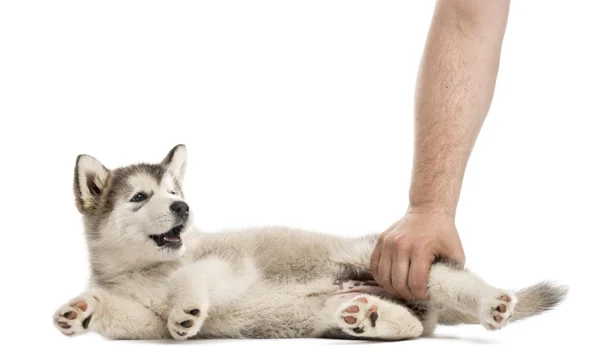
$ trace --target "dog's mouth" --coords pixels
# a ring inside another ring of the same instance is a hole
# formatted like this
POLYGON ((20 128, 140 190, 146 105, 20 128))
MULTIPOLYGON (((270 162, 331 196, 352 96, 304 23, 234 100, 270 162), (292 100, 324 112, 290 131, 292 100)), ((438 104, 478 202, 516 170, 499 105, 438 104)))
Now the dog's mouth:
POLYGON ((182 241, 180 235, 184 225, 179 225, 172 228, 172 229, 165 233, 157 235, 149 235, 150 238, 156 242, 159 247, 168 246, 174 248, 178 248, 182 245, 182 241))

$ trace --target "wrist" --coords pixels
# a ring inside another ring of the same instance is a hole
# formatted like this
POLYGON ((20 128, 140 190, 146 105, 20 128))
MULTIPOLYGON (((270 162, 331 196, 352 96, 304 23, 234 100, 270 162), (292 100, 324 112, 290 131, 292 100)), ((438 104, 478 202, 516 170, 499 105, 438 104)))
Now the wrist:
POLYGON ((437 216, 443 216, 449 218, 454 222, 456 212, 456 208, 454 206, 443 203, 437 202, 410 202, 407 209, 406 214, 428 215, 437 216))

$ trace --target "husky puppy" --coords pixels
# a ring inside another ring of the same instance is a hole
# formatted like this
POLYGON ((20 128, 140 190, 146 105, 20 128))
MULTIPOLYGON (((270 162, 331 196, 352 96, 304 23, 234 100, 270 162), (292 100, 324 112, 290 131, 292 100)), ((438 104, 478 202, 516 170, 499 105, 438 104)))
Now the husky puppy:
POLYGON ((378 238, 377 234, 348 238, 282 227, 273 227, 213 233, 200 232, 192 226, 193 214, 183 194, 182 185, 186 169, 186 146, 178 145, 158 164, 141 163, 110 170, 93 157, 84 154, 77 157, 74 173, 75 204, 83 217, 91 264, 90 288, 62 305, 54 314, 53 322, 61 333, 71 336, 91 331, 112 339, 265 338, 320 338, 399 340, 431 335, 436 325, 479 324, 490 330, 497 330, 512 322, 549 310, 564 299, 568 289, 543 282, 515 292, 491 286, 472 273, 448 262, 438 261, 431 266, 428 301, 407 301, 389 295, 374 281, 369 271, 370 257, 378 238))

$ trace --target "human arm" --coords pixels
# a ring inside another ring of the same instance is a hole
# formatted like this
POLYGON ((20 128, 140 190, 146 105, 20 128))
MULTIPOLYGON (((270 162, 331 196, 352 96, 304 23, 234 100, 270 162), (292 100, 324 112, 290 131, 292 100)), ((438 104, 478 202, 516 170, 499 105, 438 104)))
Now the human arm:
POLYGON ((371 270, 377 282, 389 292, 410 299, 427 299, 427 283, 430 265, 436 257, 445 257, 464 264, 465 256, 454 220, 466 166, 478 135, 489 110, 494 93, 500 58, 501 49, 509 12, 509 0, 486 1, 470 0, 437 0, 424 50, 416 87, 415 104, 415 137, 412 174, 409 196, 409 206, 404 216, 381 235, 371 258, 371 270))

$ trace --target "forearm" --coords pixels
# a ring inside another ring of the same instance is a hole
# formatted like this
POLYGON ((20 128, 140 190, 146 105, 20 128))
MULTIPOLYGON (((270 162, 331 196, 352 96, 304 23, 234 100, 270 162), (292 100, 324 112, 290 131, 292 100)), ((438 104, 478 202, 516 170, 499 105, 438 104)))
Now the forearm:
POLYGON ((498 69, 501 49, 508 15, 509 0, 488 1, 470 0, 439 0, 436 6, 423 55, 416 88, 415 105, 415 136, 414 159, 409 201, 411 207, 424 207, 443 211, 453 216, 456 210, 466 166, 477 137, 490 107, 494 91, 498 69))

